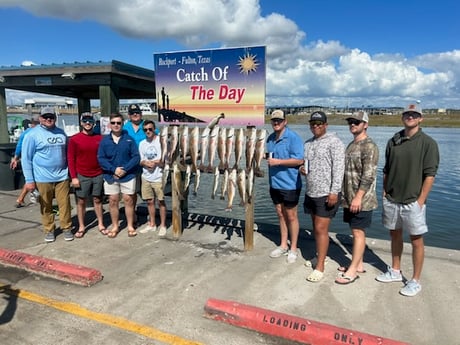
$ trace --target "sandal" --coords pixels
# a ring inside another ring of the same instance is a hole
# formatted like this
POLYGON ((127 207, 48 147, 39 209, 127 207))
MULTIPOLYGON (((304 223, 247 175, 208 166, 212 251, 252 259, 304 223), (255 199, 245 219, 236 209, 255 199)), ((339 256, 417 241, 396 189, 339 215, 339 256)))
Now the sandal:
MULTIPOLYGON (((345 272, 347 271, 349 267, 347 266, 341 266, 336 269, 340 272, 345 272)), ((366 273, 366 270, 364 269, 362 270, 356 270, 356 272, 362 274, 362 273, 366 273)))
POLYGON ((346 285, 354 282, 358 279, 360 278, 359 275, 354 276, 356 277, 351 277, 346 275, 342 273, 335 279, 335 283, 342 285, 346 285))
POLYGON ((108 230, 105 228, 100 228, 99 231, 103 236, 104 234, 104 236, 109 234, 109 230, 108 230))
POLYGON ((79 230, 74 234, 75 238, 82 238, 85 234, 85 230, 79 230))
POLYGON ((312 282, 318 282, 323 278, 324 274, 324 273, 315 269, 306 279, 307 281, 312 282))
POLYGON ((137 236, 137 231, 134 229, 130 230, 128 230, 128 237, 133 237, 137 236))
POLYGON ((24 202, 22 202, 16 201, 15 206, 17 208, 21 208, 26 206, 24 202))
POLYGON ((119 232, 119 230, 112 230, 108 232, 107 235, 110 238, 116 238, 119 232))

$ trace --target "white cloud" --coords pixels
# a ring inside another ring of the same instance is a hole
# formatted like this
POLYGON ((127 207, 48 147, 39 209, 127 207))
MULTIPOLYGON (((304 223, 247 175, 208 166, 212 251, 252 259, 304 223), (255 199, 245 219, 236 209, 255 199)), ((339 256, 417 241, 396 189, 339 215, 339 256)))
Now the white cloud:
POLYGON ((373 56, 354 47, 346 47, 338 41, 324 41, 308 42, 306 33, 301 30, 295 22, 278 13, 262 16, 258 0, 104 0, 33 0, 0 0, 0 6, 19 6, 38 16, 50 16, 64 19, 77 20, 90 19, 103 24, 128 37, 152 40, 172 39, 191 49, 213 46, 267 45, 267 105, 325 103, 337 101, 348 102, 353 98, 359 104, 386 105, 390 102, 396 102, 400 105, 421 98, 425 107, 460 106, 460 50, 422 55, 409 59, 397 54, 390 55, 380 54, 373 56))

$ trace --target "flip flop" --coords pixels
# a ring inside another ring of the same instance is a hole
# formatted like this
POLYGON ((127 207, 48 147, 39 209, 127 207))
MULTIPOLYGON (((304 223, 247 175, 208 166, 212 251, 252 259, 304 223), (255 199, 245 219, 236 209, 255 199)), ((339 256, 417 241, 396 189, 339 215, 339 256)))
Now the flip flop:
POLYGON ((128 230, 128 237, 133 237, 137 236, 137 232, 134 228, 133 230, 128 230))
POLYGON ((109 234, 109 230, 105 229, 107 228, 101 228, 103 229, 99 229, 99 231, 103 236, 104 234, 104 236, 109 234))
MULTIPOLYGON (((341 266, 336 269, 340 272, 345 272, 347 271, 349 267, 347 266, 341 266)), ((358 270, 355 272, 362 274, 367 272, 364 268, 362 271, 358 270)))
POLYGON ((107 236, 110 238, 116 238, 119 232, 119 230, 112 230, 108 232, 107 236))
POLYGON ((346 285, 354 282, 358 279, 361 278, 357 275, 354 277, 347 276, 344 274, 340 274, 340 276, 335 279, 335 283, 342 285, 346 285))
POLYGON ((74 234, 75 238, 82 238, 85 234, 85 230, 79 230, 74 234))
POLYGON ((315 269, 306 279, 307 281, 312 282, 318 282, 324 277, 324 273, 315 269))

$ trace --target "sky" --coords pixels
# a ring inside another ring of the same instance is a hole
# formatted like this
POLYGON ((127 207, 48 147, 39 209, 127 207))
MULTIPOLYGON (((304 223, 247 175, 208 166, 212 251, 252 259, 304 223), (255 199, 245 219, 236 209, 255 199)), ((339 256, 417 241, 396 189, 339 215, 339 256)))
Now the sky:
MULTIPOLYGON (((23 63, 47 64, 69 62, 91 62, 116 60, 154 70, 153 54, 173 51, 229 47, 266 46, 267 79, 266 84, 266 106, 304 106, 313 105, 347 107, 379 107, 402 106, 419 100, 423 108, 460 108, 460 3, 456 0, 421 1, 413 0, 389 0, 383 1, 357 0, 98 0, 0 0, 0 18, 2 37, 0 66, 19 66, 23 63)), ((20 104, 31 95, 7 89, 7 104, 20 104)))

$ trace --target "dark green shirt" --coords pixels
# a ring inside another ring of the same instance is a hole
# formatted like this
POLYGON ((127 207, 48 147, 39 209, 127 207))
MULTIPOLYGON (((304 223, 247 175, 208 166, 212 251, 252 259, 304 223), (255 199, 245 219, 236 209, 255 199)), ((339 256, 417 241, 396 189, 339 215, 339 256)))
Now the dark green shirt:
POLYGON ((439 164, 439 152, 437 143, 430 137, 420 130, 410 138, 404 136, 404 130, 397 133, 387 143, 385 155, 385 165, 383 171, 386 176, 385 192, 388 199, 394 202, 408 204, 416 201, 420 194, 423 183, 426 177, 436 175, 439 164))

